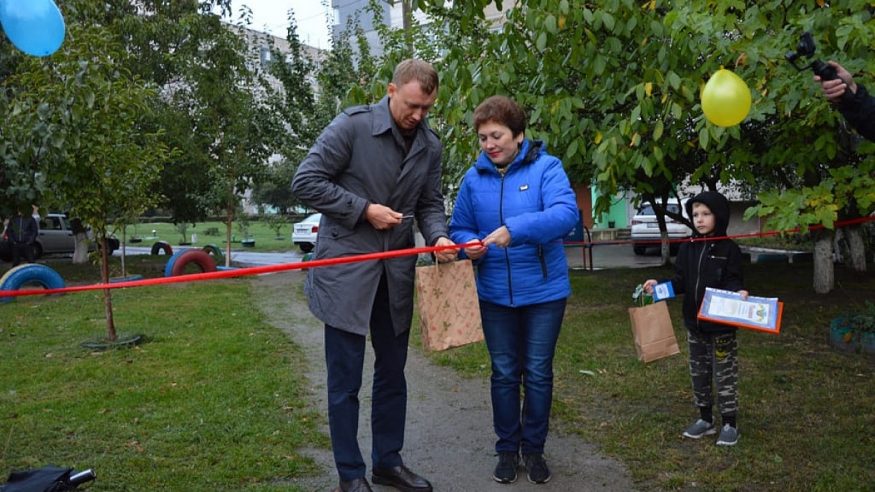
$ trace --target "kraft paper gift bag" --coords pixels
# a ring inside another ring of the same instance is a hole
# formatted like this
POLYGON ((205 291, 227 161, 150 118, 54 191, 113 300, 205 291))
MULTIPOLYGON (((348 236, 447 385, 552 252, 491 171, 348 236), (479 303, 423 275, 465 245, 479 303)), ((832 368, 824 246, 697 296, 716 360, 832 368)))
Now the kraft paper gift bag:
POLYGON ((639 360, 645 363, 680 353, 675 336, 666 302, 662 301, 640 307, 629 308, 629 312, 635 345, 639 360))
POLYGON ((439 351, 476 342, 483 340, 480 310, 471 260, 460 260, 453 262, 417 267, 415 281, 421 328, 422 344, 426 350, 439 351))

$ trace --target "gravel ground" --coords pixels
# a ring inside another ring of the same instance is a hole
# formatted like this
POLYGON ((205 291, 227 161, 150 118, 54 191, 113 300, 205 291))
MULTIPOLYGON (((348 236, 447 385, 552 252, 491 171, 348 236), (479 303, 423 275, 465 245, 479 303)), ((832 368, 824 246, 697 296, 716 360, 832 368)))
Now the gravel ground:
MULTIPOLYGON (((496 462, 488 379, 468 379, 460 377, 450 369, 434 365, 417 350, 411 349, 406 370, 409 392, 405 446, 402 454, 406 465, 431 481, 436 491, 601 491, 627 491, 635 489, 624 464, 600 454, 597 448, 573 435, 550 434, 544 452, 554 477, 547 484, 537 485, 529 483, 521 469, 520 478, 515 484, 504 485, 493 482, 491 475, 496 462)), ((322 324, 310 315, 301 288, 305 273, 294 271, 256 277, 254 281, 259 306, 268 322, 287 333, 306 353, 309 369, 305 375, 309 379, 314 407, 326 414, 326 386, 322 324)), ((330 450, 324 449, 303 450, 323 467, 323 475, 295 481, 296 485, 307 491, 328 491, 337 486, 337 479, 330 450)), ((363 387, 360 397, 362 408, 359 430, 359 442, 370 471, 370 395, 373 355, 369 348, 366 358, 363 387)), ((374 485, 374 491, 390 491, 394 488, 374 485)), ((323 430, 328 433, 326 415, 323 430)))

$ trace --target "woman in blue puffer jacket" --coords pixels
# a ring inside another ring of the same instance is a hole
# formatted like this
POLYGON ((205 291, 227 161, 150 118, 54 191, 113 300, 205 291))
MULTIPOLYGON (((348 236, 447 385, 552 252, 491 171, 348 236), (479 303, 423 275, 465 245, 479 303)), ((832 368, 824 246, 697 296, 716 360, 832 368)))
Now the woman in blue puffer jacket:
POLYGON ((491 392, 498 463, 492 476, 497 482, 510 483, 516 480, 521 454, 529 482, 545 483, 552 477, 543 456, 552 399, 553 376, 552 362, 568 296, 571 291, 562 239, 576 225, 578 214, 575 196, 560 160, 548 154, 542 142, 525 139, 526 116, 521 107, 505 96, 493 96, 481 103, 474 112, 474 124, 482 151, 473 166, 464 176, 450 224, 450 238, 458 244, 481 240, 482 246, 466 248, 463 253, 474 261, 484 334, 492 363, 491 392), (521 385, 525 388, 524 403, 520 403, 521 385))

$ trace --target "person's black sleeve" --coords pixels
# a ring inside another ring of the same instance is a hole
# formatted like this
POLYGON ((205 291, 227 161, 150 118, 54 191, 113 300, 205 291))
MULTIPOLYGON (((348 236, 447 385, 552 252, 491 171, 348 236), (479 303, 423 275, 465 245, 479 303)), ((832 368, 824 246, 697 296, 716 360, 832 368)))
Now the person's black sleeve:
POLYGON ((38 235, 39 227, 37 221, 31 217, 27 224, 27 244, 33 244, 36 240, 38 235))
POLYGON ((867 90, 861 85, 857 83, 857 90, 853 98, 840 104, 839 110, 851 125, 864 137, 875 142, 875 97, 869 95, 867 90))
POLYGON ((685 293, 687 272, 686 271, 689 243, 685 242, 680 244, 675 262, 675 273, 673 278, 669 279, 660 280, 661 283, 667 280, 671 281, 674 292, 678 295, 685 293))

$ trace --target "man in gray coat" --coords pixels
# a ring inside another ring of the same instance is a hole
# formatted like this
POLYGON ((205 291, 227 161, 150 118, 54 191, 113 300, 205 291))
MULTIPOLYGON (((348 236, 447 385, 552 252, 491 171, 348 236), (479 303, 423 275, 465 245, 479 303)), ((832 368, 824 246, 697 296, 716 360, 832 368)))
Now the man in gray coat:
MULTIPOLYGON (((439 78, 431 65, 419 60, 404 60, 396 68, 386 96, 376 104, 346 109, 326 128, 299 167, 291 187, 297 198, 322 213, 315 259, 333 258, 414 247, 414 217, 428 245, 454 245, 449 239, 441 185, 441 144, 425 120, 436 99, 439 78)), ((371 491, 357 439, 359 402, 366 337, 369 332, 375 356, 372 402, 372 481, 406 491, 432 491, 431 483, 406 468, 399 453, 403 447, 407 394, 404 372, 413 307, 413 286, 417 256, 413 255, 388 260, 360 262, 310 269, 305 286, 311 312, 325 324, 325 347, 328 384, 329 423, 333 453, 340 480, 339 491, 371 491)), ((452 261, 456 255, 455 248, 436 253, 439 261, 452 261)))

